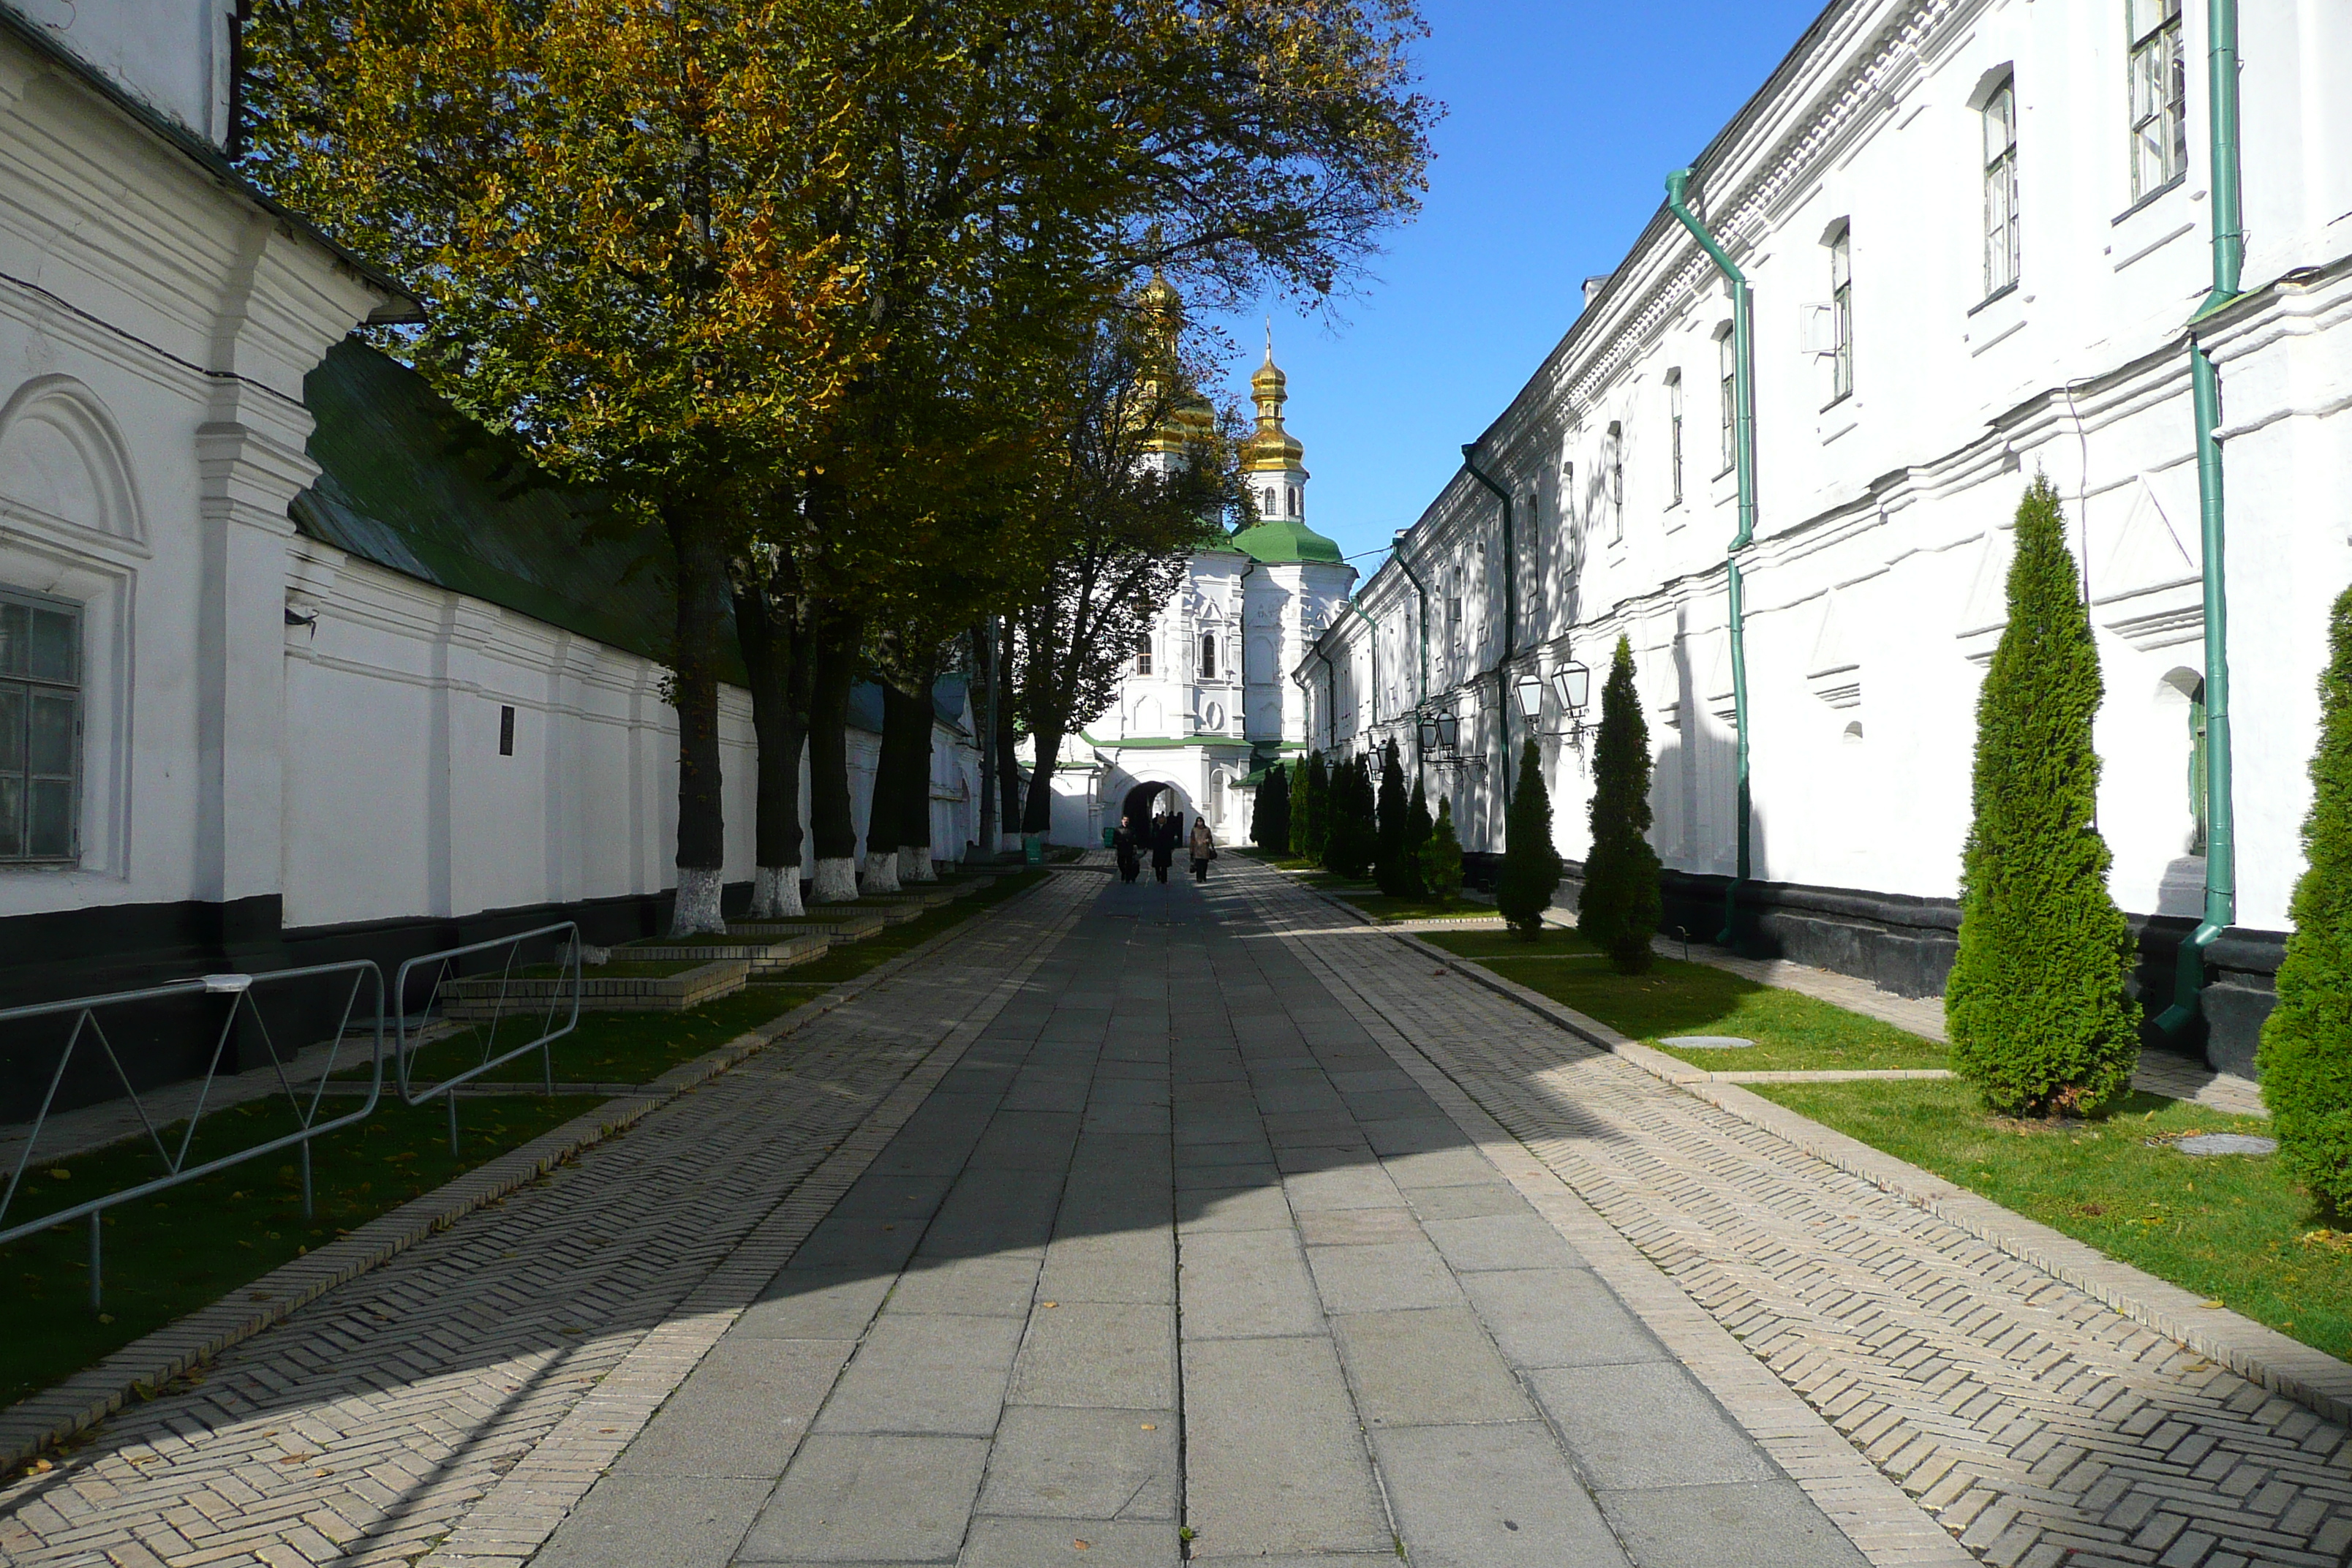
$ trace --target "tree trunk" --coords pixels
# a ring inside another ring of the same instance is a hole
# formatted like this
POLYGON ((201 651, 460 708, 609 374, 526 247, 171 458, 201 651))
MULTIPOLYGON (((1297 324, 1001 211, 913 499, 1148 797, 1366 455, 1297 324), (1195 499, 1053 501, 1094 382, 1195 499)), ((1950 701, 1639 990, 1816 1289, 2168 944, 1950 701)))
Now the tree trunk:
POLYGON ((756 864, 751 915, 755 920, 802 916, 800 792, 801 755, 805 742, 806 657, 791 605, 780 605, 757 584, 738 590, 734 600, 738 638, 749 676, 757 742, 756 864))
POLYGON ((716 518, 698 501, 684 498, 662 508, 677 563, 676 621, 673 657, 674 695, 679 724, 677 847, 678 882, 670 931, 675 937, 725 930, 720 898, 725 858, 721 762, 718 726, 717 660, 730 591, 725 550, 716 518))
POLYGON ((1063 736, 1058 732, 1034 733, 1035 762, 1030 777, 1022 824, 1024 833, 1046 834, 1051 826, 1052 792, 1051 784, 1063 736))
POLYGON ((1019 797, 1013 702, 1008 675, 1011 660, 1011 634, 1009 623, 1000 622, 996 647, 997 689, 992 718, 1001 805, 1001 828, 997 845, 999 851, 1018 847, 1023 807, 1019 797))
POLYGON ((899 802, 906 772, 901 756, 908 742, 905 694, 887 678, 882 682, 883 729, 871 783, 862 889, 868 894, 899 892, 898 861, 902 812, 899 802))
POLYGON ((974 722, 980 757, 980 792, 974 826, 975 846, 983 861, 993 859, 998 829, 996 806, 997 763, 994 737, 996 709, 1001 705, 991 623, 984 623, 971 633, 974 676, 974 722))
POLYGON ((816 666, 810 707, 809 732, 811 834, 815 859, 812 900, 818 903, 850 901, 857 897, 856 861, 857 844, 847 772, 846 732, 849 700, 857 672, 860 628, 845 616, 824 626, 815 651, 816 666))
POLYGON ((912 691, 902 695, 894 689, 886 689, 886 714, 893 700, 904 702, 908 736, 898 760, 901 769, 896 793, 898 816, 898 863, 900 883, 931 883, 938 879, 932 862, 931 826, 931 779, 934 735, 933 676, 926 675, 912 691))

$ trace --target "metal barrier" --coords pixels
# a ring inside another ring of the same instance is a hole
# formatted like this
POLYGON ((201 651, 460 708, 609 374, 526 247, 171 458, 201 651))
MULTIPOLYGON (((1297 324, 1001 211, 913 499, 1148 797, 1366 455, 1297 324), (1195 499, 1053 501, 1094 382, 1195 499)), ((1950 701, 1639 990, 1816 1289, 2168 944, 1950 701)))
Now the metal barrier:
POLYGON ((577 1027, 582 1000, 582 946, 576 923, 564 921, 503 937, 414 957, 400 964, 392 988, 395 1013, 394 1061, 398 1091, 404 1104, 417 1107, 439 1096, 447 1106, 451 1153, 459 1151, 455 1089, 536 1049, 541 1053, 544 1089, 552 1095, 551 1043, 577 1027), (490 1014, 478 1064, 420 1089, 412 1080, 410 1068, 415 1051, 427 1042, 420 1037, 433 1007, 451 980, 481 986, 481 978, 456 975, 450 968, 457 959, 502 948, 507 951, 495 992, 487 1004, 490 1014), (500 1054, 498 1050, 498 1032, 506 1020, 509 997, 525 1002, 540 988, 514 973, 525 943, 561 933, 564 936, 562 971, 547 988, 538 1036, 500 1054), (440 965, 413 1033, 407 1005, 411 973, 426 964, 440 965), (560 1028, 553 1024, 568 992, 569 1015, 560 1028))
POLYGON ((77 1015, 0 1205, 0 1247, 86 1217, 89 1226, 89 1297, 95 1311, 102 1300, 102 1217, 107 1210, 288 1148, 299 1145, 304 1216, 313 1214, 310 1141, 365 1119, 378 1102, 383 1083, 384 987, 381 969, 371 960, 356 960, 251 974, 216 974, 95 996, 0 1009, 0 1027, 46 1016, 77 1015), (66 1072, 87 1037, 98 1042, 163 1163, 165 1173, 156 1178, 8 1226, 5 1224, 32 1161, 66 1072), (176 1151, 170 1149, 100 1020, 99 1010, 205 994, 231 997, 176 1151), (292 1132, 190 1166, 186 1161, 239 1016, 249 1015, 300 1126, 292 1132), (258 988, 344 973, 352 975, 332 1046, 305 1103, 271 1037, 253 994, 258 988), (365 983, 373 978, 375 992, 372 1075, 364 1100, 357 1110, 322 1121, 318 1117, 365 983))

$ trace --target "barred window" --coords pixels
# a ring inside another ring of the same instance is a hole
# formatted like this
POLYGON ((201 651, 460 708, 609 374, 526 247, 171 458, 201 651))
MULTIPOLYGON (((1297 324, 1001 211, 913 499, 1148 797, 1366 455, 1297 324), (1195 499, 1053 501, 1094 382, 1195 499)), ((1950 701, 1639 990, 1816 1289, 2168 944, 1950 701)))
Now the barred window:
POLYGON ((2181 0, 2127 0, 2130 35, 2130 101, 2132 120, 2133 197, 2137 200, 2157 191, 2183 174, 2187 162, 2185 113, 2186 72, 2182 48, 2181 0))
POLYGON ((1981 111, 1983 149, 1984 281, 1987 297, 2013 286, 2021 278, 2021 239, 2019 203, 2017 127, 2013 80, 2003 82, 1986 102, 1981 111))
POLYGON ((78 857, 80 709, 80 613, 74 605, 10 589, 0 589, 0 862, 69 862, 78 857))

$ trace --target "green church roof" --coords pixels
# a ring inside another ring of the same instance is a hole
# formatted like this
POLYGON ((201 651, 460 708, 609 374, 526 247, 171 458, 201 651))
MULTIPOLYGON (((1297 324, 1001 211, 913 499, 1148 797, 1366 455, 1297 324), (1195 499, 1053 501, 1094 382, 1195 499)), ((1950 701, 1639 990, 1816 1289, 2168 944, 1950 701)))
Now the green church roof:
POLYGON ((1262 563, 1314 563, 1339 564, 1343 563, 1337 542, 1306 527, 1303 522, 1293 520, 1268 520, 1234 534, 1230 543, 1262 563))

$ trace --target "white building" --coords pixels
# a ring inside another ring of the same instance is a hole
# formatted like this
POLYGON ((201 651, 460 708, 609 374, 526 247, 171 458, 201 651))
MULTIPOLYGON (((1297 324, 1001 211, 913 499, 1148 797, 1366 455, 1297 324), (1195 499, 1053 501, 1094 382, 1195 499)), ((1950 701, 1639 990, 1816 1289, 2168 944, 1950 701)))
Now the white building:
MULTIPOLYGON (((2142 990, 2152 1015, 2172 998, 2174 950, 2201 911, 2209 811, 2190 769, 2204 742, 2207 647, 2189 320, 2212 286, 2216 205, 2205 0, 1843 0, 1831 5, 1696 164, 1693 203, 1753 287, 1758 522, 1742 552, 1753 858, 1738 896, 1742 942, 1932 995, 1952 961, 1978 688, 2002 623, 2011 519, 2025 483, 2045 473, 2064 497, 2105 666, 2099 826, 2115 851, 2114 895, 2142 928, 2142 990)), ((1309 741, 1347 750, 1391 730, 1417 752, 1408 710, 1452 708, 1464 719, 1457 757, 1423 759, 1474 851, 1500 848, 1502 763, 1527 731, 1509 690, 1528 672, 1547 679, 1539 721, 1562 853, 1583 854, 1589 782, 1548 677, 1571 659, 1591 667, 1593 698, 1621 634, 1635 650, 1656 762, 1654 843, 1670 868, 1667 922, 1712 938, 1738 862, 1735 700, 1725 560, 1738 521, 1731 422, 1732 307, 1722 275, 1664 209, 1466 456, 1507 503, 1465 468, 1433 501, 1360 595, 1368 617, 1333 624, 1299 675, 1336 668, 1331 697, 1317 692, 1309 741)), ((2237 855, 2232 923, 2206 954, 2211 1059, 2247 1070, 2289 917, 2327 608, 2352 566, 2352 10, 2336 0, 2285 0, 2245 10, 2242 50, 2244 281, 2196 331, 2220 380, 2237 855)))
MULTIPOLYGON (((656 929, 675 879, 676 721, 661 696, 658 591, 628 543, 583 544, 574 501, 547 485, 522 490, 415 376, 345 338, 356 324, 415 318, 402 290, 237 179, 223 153, 234 105, 230 6, 205 0, 16 6, 0 0, 0 1006, 199 973, 358 955, 387 960, 552 919, 579 918, 593 942, 656 929)), ((934 844, 950 859, 972 836, 977 762, 961 683, 949 683, 934 731, 934 844)), ((729 882, 750 886, 754 759, 746 692, 722 689, 729 882)), ((0 1121, 28 1110, 54 1061, 0 1037, 0 1121)), ((166 1042, 133 1053, 133 1074, 163 1079, 201 1065, 166 1042)), ((853 789, 862 822, 877 738, 852 732, 853 789)), ((75 1081, 68 1100, 108 1087, 75 1081)))
MULTIPOLYGON (((1137 651, 1116 702, 1066 742, 1055 775, 1052 837, 1062 843, 1098 843, 1126 812, 1148 816, 1154 805, 1206 817, 1223 842, 1246 839, 1256 782, 1270 764, 1301 752, 1307 742, 1307 701, 1289 675, 1343 605, 1355 575, 1332 541, 1307 527, 1304 448, 1283 425, 1287 379, 1276 364, 1269 338, 1265 360, 1251 379, 1257 424, 1241 454, 1260 521, 1193 556, 1186 581, 1164 607, 1137 651)), ((1181 460, 1181 431, 1171 428, 1162 444, 1167 460, 1181 460)))

